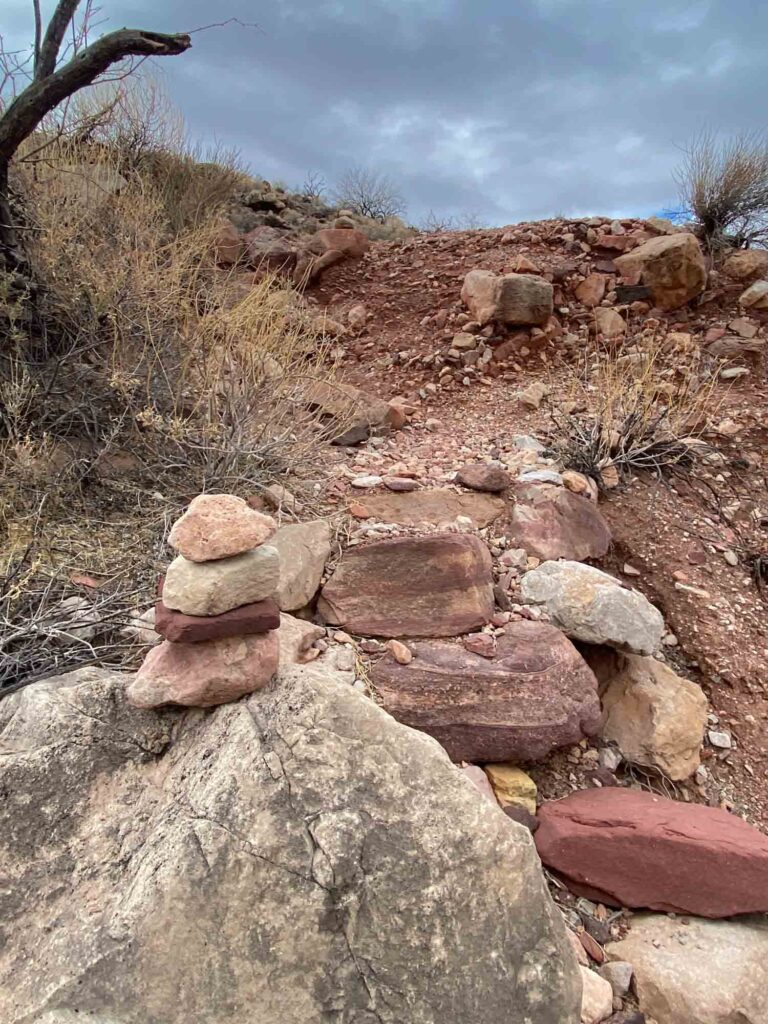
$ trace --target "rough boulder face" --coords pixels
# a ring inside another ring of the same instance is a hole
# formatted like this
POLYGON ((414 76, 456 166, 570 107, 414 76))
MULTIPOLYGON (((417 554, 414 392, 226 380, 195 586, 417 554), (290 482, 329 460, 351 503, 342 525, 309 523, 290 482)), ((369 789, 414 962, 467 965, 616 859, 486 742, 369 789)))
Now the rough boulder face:
POLYGON ((683 913, 713 918, 768 911, 768 838, 738 817, 718 808, 672 801, 648 792, 611 787, 577 792, 540 807, 536 845, 544 864, 561 874, 573 892, 613 905, 683 913))
POLYGON ((641 283, 650 288, 653 301, 659 308, 666 310, 679 308, 704 291, 707 279, 707 273, 701 248, 695 236, 689 233, 679 233, 651 239, 631 252, 615 259, 615 266, 623 276, 633 283, 641 283))
POLYGON ((0 853, 6 878, 0 894, 4 943, 0 951, 0 1016, 5 1024, 82 1021, 94 1024, 245 1024, 302 1024, 325 1021, 349 1024, 478 1024, 511 1019, 537 1024, 577 1021, 581 986, 565 929, 547 893, 530 836, 480 796, 432 740, 399 725, 372 702, 315 667, 289 670, 277 685, 256 696, 209 712, 138 712, 124 703, 125 677, 101 670, 84 670, 28 687, 0 703, 2 790, 0 853))
POLYGON ((394 637, 455 636, 475 629, 490 621, 494 607, 490 554, 486 545, 474 535, 436 534, 431 536, 398 538, 346 550, 333 575, 321 592, 317 610, 328 623, 342 626, 353 633, 394 637))
POLYGON ((599 727, 600 713, 596 678, 573 646, 556 628, 543 623, 522 621, 509 624, 498 643, 493 660, 446 643, 413 643, 413 660, 405 666, 385 658, 374 667, 373 680, 386 709, 400 721, 435 736, 454 761, 482 762, 529 761, 541 759, 557 747, 578 742, 586 734, 594 734, 599 727))
POLYGON ((507 324, 536 325, 546 323, 553 311, 553 288, 551 284, 537 276, 525 274, 508 274, 501 277, 487 270, 473 270, 466 275, 461 293, 462 300, 467 306, 478 323, 485 324, 494 321, 507 324))
POLYGON ((522 601, 544 607, 553 623, 571 638, 592 644, 607 645, 629 653, 651 654, 660 644, 664 630, 663 616, 641 593, 624 587, 613 577, 593 567, 574 561, 548 561, 523 576, 521 587, 522 601))
POLYGON ((634 916, 627 938, 606 947, 611 959, 629 961, 634 967, 634 981, 640 1009, 659 1024, 764 1024, 768 1019, 768 986, 766 982, 766 963, 768 959, 768 921, 752 917, 735 921, 679 920, 659 915, 645 914, 634 916))
POLYGON ((511 514, 511 534, 515 544, 525 548, 528 553, 544 561, 563 558, 578 561, 590 558, 601 558, 607 553, 611 542, 610 528, 594 502, 563 487, 527 484, 516 488, 516 502, 511 514))

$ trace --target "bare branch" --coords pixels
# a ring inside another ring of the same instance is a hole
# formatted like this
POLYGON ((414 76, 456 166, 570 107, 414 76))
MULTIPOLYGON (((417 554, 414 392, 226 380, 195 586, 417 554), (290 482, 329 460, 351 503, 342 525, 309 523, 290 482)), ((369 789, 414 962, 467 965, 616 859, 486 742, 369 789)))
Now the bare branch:
POLYGON ((133 29, 122 29, 103 36, 57 71, 42 80, 37 79, 15 99, 0 119, 0 161, 10 159, 18 147, 37 127, 45 116, 68 97, 80 89, 91 84, 112 65, 132 56, 164 56, 181 54, 192 45, 188 35, 171 35, 133 29))
POLYGON ((52 75, 55 70, 56 63, 63 38, 81 0, 60 0, 48 25, 39 53, 39 57, 35 65, 35 80, 39 81, 52 75))
POLYGON ((42 22, 40 6, 40 0, 33 0, 35 28, 34 53, 34 67, 36 70, 39 65, 42 35, 42 22))

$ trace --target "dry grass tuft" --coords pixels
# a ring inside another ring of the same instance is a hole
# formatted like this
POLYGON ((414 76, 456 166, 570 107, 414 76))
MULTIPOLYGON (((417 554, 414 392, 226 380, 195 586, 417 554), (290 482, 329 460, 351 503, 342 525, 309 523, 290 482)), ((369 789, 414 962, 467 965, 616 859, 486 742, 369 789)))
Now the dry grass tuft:
POLYGON ((681 361, 664 340, 651 331, 638 337, 632 351, 617 352, 610 350, 593 353, 581 373, 575 373, 560 404, 552 413, 557 435, 549 449, 566 467, 591 476, 600 486, 610 486, 635 472, 650 471, 658 475, 674 467, 688 468, 710 450, 702 437, 708 418, 722 401, 714 394, 717 384, 717 366, 697 349, 681 361))
POLYGON ((0 277, 0 625, 9 672, 16 681, 94 660, 119 663, 126 643, 116 625, 150 604, 169 522, 197 492, 215 490, 253 494, 276 477, 315 475, 328 432, 308 399, 317 382, 334 382, 330 340, 319 333, 300 295, 273 276, 220 269, 212 258, 222 210, 244 178, 234 158, 201 163, 180 142, 175 121, 163 137, 164 112, 142 132, 142 113, 120 102, 110 107, 98 102, 91 120, 78 112, 79 131, 57 131, 34 139, 15 168, 15 186, 25 215, 27 247, 37 277, 33 283, 0 277), (60 601, 84 593, 72 580, 85 572, 108 584, 85 594, 105 625, 94 642, 73 633, 60 601), (56 642, 34 645, 49 623, 56 642))

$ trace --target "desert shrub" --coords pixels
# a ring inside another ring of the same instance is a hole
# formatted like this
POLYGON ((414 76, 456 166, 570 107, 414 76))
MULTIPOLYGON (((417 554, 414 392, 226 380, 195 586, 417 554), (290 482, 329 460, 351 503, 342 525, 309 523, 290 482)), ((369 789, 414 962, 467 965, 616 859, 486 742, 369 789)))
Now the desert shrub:
POLYGON ((697 136, 684 151, 684 160, 675 175, 684 212, 698 225, 703 237, 716 246, 727 244, 743 247, 768 244, 768 136, 764 133, 750 133, 723 140, 706 130, 697 136))
POLYGON ((591 354, 581 372, 574 372, 566 388, 558 387, 562 397, 553 410, 554 438, 548 449, 564 466, 592 477, 600 486, 610 486, 640 470, 660 474, 675 467, 685 470, 710 451, 702 436, 713 409, 720 405, 714 394, 719 366, 699 352, 687 353, 684 361, 651 331, 637 338, 633 351, 607 350, 591 354))
POLYGON ((312 410, 308 395, 317 381, 334 381, 328 341, 318 333, 300 295, 281 279, 218 268, 212 257, 220 217, 239 169, 231 162, 201 161, 153 132, 151 145, 121 146, 122 132, 104 125, 104 139, 67 133, 44 140, 44 149, 15 165, 15 187, 24 204, 35 282, 0 273, 0 633, 15 677, 24 678, 90 661, 119 664, 127 643, 117 627, 151 601, 155 578, 164 561, 163 540, 170 523, 195 493, 213 489, 250 495, 289 471, 293 477, 313 474, 328 431, 312 410), (104 587, 87 594, 102 623, 93 640, 74 632, 60 601, 84 593, 70 578, 73 573, 93 573, 104 587), (50 624, 56 639, 36 656, 29 624, 50 624))
POLYGON ((375 170, 358 166, 350 169, 342 175, 334 190, 333 199, 341 207, 347 208, 362 216, 382 221, 403 214, 406 208, 405 200, 393 180, 386 175, 375 170))

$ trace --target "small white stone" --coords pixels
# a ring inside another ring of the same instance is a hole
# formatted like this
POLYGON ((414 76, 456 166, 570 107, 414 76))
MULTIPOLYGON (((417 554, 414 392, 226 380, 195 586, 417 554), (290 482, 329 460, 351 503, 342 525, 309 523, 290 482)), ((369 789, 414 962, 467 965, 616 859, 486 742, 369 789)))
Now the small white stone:
POLYGON ((358 488, 363 489, 376 487, 382 483, 382 477, 375 475, 367 475, 356 477, 350 481, 352 486, 358 488))
POLYGON ((732 739, 730 734, 724 731, 708 730, 708 738, 711 745, 721 749, 732 749, 732 739))

